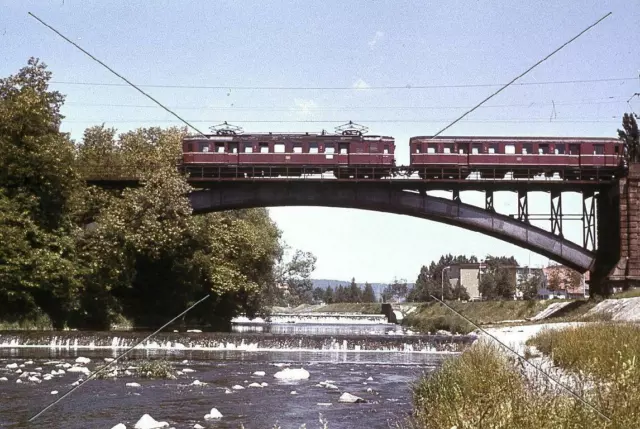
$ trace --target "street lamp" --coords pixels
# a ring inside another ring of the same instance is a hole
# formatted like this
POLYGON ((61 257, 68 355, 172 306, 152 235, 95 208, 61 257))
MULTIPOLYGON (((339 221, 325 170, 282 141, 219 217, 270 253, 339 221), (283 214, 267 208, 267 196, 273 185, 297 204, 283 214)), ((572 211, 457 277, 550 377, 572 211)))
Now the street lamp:
POLYGON ((443 268, 441 276, 441 300, 444 301, 444 271, 451 268, 450 266, 447 266, 443 268))

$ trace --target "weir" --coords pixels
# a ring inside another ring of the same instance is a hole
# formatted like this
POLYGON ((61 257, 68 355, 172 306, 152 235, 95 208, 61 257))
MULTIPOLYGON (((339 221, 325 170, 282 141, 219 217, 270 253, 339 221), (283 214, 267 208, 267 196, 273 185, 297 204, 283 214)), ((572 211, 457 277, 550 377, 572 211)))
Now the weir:
MULTIPOLYGON (((142 350, 226 350, 259 351, 271 350, 284 351, 299 351, 303 350, 316 351, 370 352, 460 352, 466 346, 475 341, 476 336, 424 335, 387 335, 381 336, 359 335, 300 335, 257 333, 161 333, 137 347, 142 350)), ((35 348, 55 350, 95 350, 100 349, 123 350, 131 347, 144 337, 145 333, 127 331, 119 332, 77 332, 41 331, 37 332, 5 331, 0 334, 0 349, 23 348, 35 348)))

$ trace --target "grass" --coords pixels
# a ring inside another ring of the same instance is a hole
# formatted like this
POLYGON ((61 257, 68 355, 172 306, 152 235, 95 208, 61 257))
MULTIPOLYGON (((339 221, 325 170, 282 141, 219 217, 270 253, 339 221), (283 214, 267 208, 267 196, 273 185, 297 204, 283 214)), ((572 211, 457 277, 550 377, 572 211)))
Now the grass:
MULTIPOLYGON (((627 369, 636 365, 635 361, 640 355, 640 326, 634 324, 607 322, 609 323, 596 323, 578 327, 553 331, 549 330, 544 331, 527 341, 527 345, 534 346, 540 351, 551 358, 554 364, 574 372, 582 371, 590 374, 601 380, 613 380, 621 376, 627 369)), ((635 371, 640 382, 640 367, 636 367, 635 371)))
MULTIPOLYGON (((490 301, 464 302, 452 301, 447 304, 476 323, 482 325, 492 324, 509 320, 520 320, 531 317, 544 309, 554 301, 490 301)), ((463 319, 453 313, 441 304, 436 302, 420 304, 417 310, 411 313, 402 322, 422 332, 434 332, 441 329, 455 333, 466 334, 476 329, 463 319)))
POLYGON ((635 289, 631 289, 611 295, 610 298, 614 299, 631 298, 640 297, 640 288, 633 288, 635 289))
POLYGON ((626 326, 619 327, 597 324, 581 332, 582 328, 541 334, 539 344, 543 349, 552 351, 555 358, 559 346, 565 352, 559 360, 575 371, 574 378, 583 381, 574 387, 578 394, 612 420, 609 422, 539 374, 527 377, 524 366, 517 363, 496 346, 484 341, 475 344, 458 358, 449 360, 436 372, 423 377, 412 387, 414 408, 413 417, 399 427, 438 429, 504 428, 535 429, 565 428, 570 429, 628 429, 640 427, 640 371, 633 356, 637 352, 638 328, 626 326), (586 381, 595 377, 600 382, 590 386, 586 381), (588 369, 598 370, 597 374, 584 373, 588 369), (552 342, 549 336, 558 335, 552 342))
POLYGON ((327 313, 340 312, 352 313, 373 314, 382 314, 382 308, 381 304, 377 303, 336 303, 334 304, 330 304, 314 309, 313 312, 327 313))

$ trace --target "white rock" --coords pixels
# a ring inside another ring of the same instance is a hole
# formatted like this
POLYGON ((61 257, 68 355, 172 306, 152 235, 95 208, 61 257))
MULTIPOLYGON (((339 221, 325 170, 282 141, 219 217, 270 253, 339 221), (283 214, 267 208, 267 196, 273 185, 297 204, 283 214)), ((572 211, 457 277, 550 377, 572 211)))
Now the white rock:
POLYGON ((191 373, 196 371, 190 368, 185 368, 181 371, 184 373, 191 373))
POLYGON ((367 378, 367 381, 373 381, 373 379, 371 376, 367 378))
POLYGON ((58 393, 58 391, 57 390, 53 390, 52 392, 51 390, 51 395, 57 395, 58 393))
POLYGON ((27 365, 32 365, 33 363, 33 361, 29 360, 27 361, 25 361, 24 364, 27 365))
POLYGON ((29 381, 37 383, 41 383, 42 379, 41 381, 38 377, 34 376, 30 376, 28 379, 29 381))
POLYGON ((291 391, 290 394, 293 395, 297 395, 297 393, 294 389, 294 391, 291 391))
POLYGON ((22 383, 22 380, 18 378, 16 381, 17 385, 18 384, 22 383))
POLYGON ((83 357, 79 357, 74 361, 77 363, 86 364, 90 363, 91 360, 89 358, 83 357))
POLYGON ((212 408, 209 413, 204 416, 205 421, 206 420, 215 419, 219 419, 223 417, 221 413, 215 408, 212 408))
POLYGON ((310 376, 309 372, 302 368, 294 369, 286 368, 274 374, 274 378, 284 380, 297 380, 308 379, 310 376))
POLYGON ((72 386, 76 386, 80 384, 80 380, 79 380, 77 381, 76 381, 71 384, 72 386))
POLYGON ((226 388, 225 390, 225 394, 231 394, 233 393, 231 389, 226 388))
POLYGON ((134 382, 129 382, 131 383, 126 383, 126 387, 140 387, 142 386, 138 383, 134 382))
POLYGON ((361 398, 346 392, 344 392, 340 397, 338 401, 338 402, 345 403, 355 403, 366 402, 365 400, 361 398))
POLYGON ((138 421, 134 426, 134 429, 155 429, 167 427, 170 425, 166 422, 158 422, 148 414, 144 414, 138 421))
POLYGON ((187 333, 201 333, 202 331, 198 329, 190 329, 192 330, 187 330, 187 333))
POLYGON ((243 386, 239 385, 235 385, 231 388, 234 390, 243 390, 244 388, 243 386))
POLYGON ((24 368, 26 366, 24 364, 20 364, 19 366, 20 368, 24 368))
POLYGON ((205 385, 208 383, 201 382, 198 380, 194 380, 192 383, 192 385, 205 385))
POLYGON ((264 376, 267 374, 263 371, 256 371, 252 374, 255 376, 264 376))
POLYGON ((258 383, 252 383, 248 385, 248 387, 261 388, 263 387, 258 383))
POLYGON ((336 390, 339 388, 335 385, 330 383, 326 383, 324 387, 328 389, 336 390))
POLYGON ((108 363, 109 363, 115 360, 114 358, 104 358, 104 361, 108 363))
POLYGON ((0 382, 4 382, 8 381, 8 378, 6 377, 0 377, 0 382))
POLYGON ((194 424, 193 428, 196 429, 205 429, 204 427, 197 423, 195 424, 194 424))
POLYGON ((10 363, 12 364, 7 364, 5 367, 9 369, 13 369, 18 368, 18 364, 16 363, 10 363))
POLYGON ((267 387, 268 385, 269 384, 265 382, 261 382, 263 383, 260 383, 261 387, 267 387))
POLYGON ((115 426, 110 429, 126 429, 126 426, 122 423, 120 423, 115 426))
POLYGON ((49 374, 45 374, 43 377, 43 380, 48 381, 52 379, 53 377, 53 376, 49 374))
POLYGON ((35 371, 42 371, 43 368, 41 367, 37 367, 33 369, 35 369, 35 371))
POLYGON ((367 388, 367 390, 365 390, 369 393, 372 393, 373 392, 372 388, 367 388))
POLYGON ((67 372, 80 373, 82 373, 86 375, 89 375, 90 373, 89 369, 85 367, 81 367, 75 366, 67 369, 67 372))

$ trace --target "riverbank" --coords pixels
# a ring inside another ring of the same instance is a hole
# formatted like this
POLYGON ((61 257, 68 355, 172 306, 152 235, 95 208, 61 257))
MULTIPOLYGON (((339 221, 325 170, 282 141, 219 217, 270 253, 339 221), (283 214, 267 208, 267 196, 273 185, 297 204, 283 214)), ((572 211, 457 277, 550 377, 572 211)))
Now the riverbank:
POLYGON ((536 370, 520 361, 484 334, 480 333, 482 339, 456 359, 448 360, 436 374, 421 378, 413 387, 414 412, 411 424, 420 427, 439 429, 488 427, 547 428, 636 428, 640 426, 640 366, 635 362, 640 352, 640 326, 629 323, 605 322, 578 323, 574 322, 488 328, 489 333, 527 357, 538 356, 533 359, 535 365, 559 378, 594 408, 584 404, 536 370))

